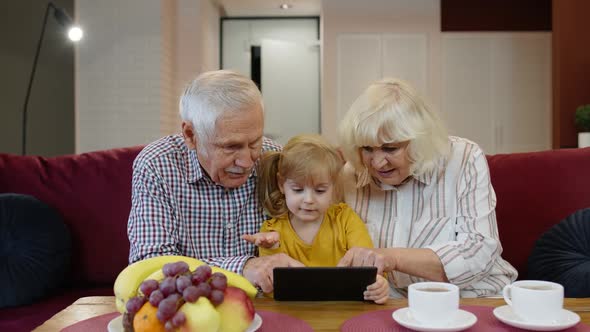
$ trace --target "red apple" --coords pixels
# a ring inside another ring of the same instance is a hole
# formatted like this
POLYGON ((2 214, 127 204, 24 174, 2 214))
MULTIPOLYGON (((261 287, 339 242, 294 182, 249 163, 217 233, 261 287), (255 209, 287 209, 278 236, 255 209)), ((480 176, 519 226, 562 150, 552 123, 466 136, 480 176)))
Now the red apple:
POLYGON ((224 292, 224 299, 222 303, 216 307, 216 308, 220 315, 220 331, 227 332, 244 332, 250 325, 254 318, 255 312, 254 306, 251 300, 246 293, 241 289, 236 287, 228 286, 224 292))

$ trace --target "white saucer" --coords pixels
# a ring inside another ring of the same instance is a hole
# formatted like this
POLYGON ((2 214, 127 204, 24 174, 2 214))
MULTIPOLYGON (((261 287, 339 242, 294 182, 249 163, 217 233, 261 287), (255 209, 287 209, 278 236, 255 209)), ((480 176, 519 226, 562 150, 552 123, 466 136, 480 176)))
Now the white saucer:
POLYGON ((477 318, 473 313, 459 309, 453 320, 442 326, 429 325, 416 321, 409 312, 409 307, 404 307, 393 312, 392 316, 395 321, 401 325, 412 330, 428 332, 450 332, 461 331, 471 327, 477 322, 477 318))
POLYGON ((566 329, 575 325, 580 321, 580 317, 578 314, 562 308, 562 313, 560 318, 552 322, 547 324, 531 323, 524 321, 514 314, 511 307, 509 305, 505 305, 496 308, 492 311, 495 317, 502 322, 508 325, 528 330, 539 331, 553 331, 566 329))
MULTIPOLYGON (((108 331, 109 332, 123 332, 124 330, 122 324, 122 315, 119 315, 110 321, 107 327, 108 331)), ((245 332, 254 332, 258 330, 261 326, 262 324, 262 318, 256 312, 253 320, 250 325, 245 332)))

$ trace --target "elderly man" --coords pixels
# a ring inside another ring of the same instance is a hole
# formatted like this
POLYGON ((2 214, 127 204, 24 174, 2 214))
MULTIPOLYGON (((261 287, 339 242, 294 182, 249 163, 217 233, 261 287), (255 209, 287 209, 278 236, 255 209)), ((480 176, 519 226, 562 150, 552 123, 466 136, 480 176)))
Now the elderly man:
POLYGON ((258 231, 264 216, 255 194, 256 175, 255 166, 261 154, 269 150, 279 150, 280 146, 263 136, 263 106, 261 94, 256 86, 250 79, 230 71, 215 71, 202 74, 187 86, 180 100, 180 113, 182 120, 182 134, 167 136, 145 147, 133 163, 132 204, 128 224, 128 235, 130 242, 130 262, 158 255, 182 255, 195 257, 214 265, 242 274, 265 292, 272 291, 272 269, 277 266, 303 266, 299 262, 283 254, 254 258, 255 246, 241 239, 241 234, 252 234, 258 231))

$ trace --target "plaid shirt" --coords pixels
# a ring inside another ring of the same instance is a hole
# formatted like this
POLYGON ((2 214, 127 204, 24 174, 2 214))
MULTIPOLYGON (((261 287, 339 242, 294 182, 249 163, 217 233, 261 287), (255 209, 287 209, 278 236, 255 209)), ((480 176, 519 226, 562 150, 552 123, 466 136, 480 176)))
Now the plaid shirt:
MULTIPOLYGON (((255 254, 255 246, 241 239, 241 235, 257 233, 265 219, 255 192, 256 180, 256 171, 252 173, 244 185, 233 189, 226 188, 211 181, 199 164, 195 150, 189 150, 185 144, 182 135, 178 134, 165 137, 145 147, 134 161, 132 185, 132 205, 128 222, 128 235, 130 243, 129 263, 154 256, 167 255, 181 255, 195 257, 215 266, 241 273, 245 262, 255 254)), ((280 150, 280 146, 265 137, 263 143, 263 151, 280 150)))

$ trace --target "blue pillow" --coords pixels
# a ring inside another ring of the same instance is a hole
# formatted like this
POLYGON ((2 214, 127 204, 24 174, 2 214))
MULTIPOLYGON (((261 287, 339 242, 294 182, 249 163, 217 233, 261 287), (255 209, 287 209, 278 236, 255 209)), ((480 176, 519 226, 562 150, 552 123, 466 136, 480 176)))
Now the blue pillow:
POLYGON ((59 287, 66 278, 69 273, 71 253, 71 240, 69 231, 58 213, 53 209, 44 203, 31 196, 16 194, 0 194, 0 295, 0 308, 16 306, 29 304, 47 295, 59 287))
POLYGON ((555 282, 564 285, 565 297, 590 297, 590 207, 574 213, 552 227, 537 240, 528 261, 528 279, 546 280, 555 282))

